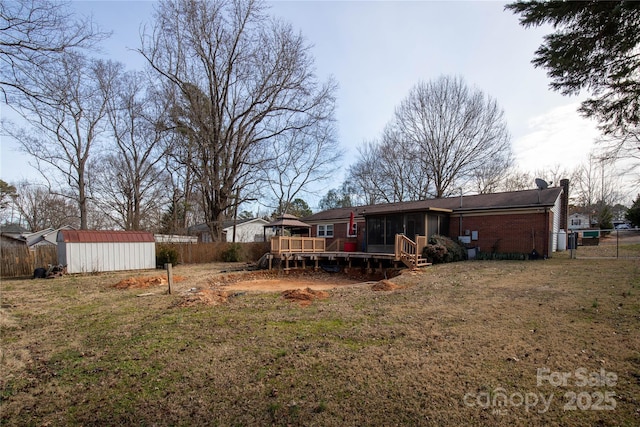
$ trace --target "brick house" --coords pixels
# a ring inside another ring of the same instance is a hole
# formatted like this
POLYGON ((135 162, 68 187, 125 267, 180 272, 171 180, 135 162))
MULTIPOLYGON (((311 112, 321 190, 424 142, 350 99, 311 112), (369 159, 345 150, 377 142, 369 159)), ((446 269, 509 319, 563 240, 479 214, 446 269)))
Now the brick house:
POLYGON ((345 250, 345 243, 360 252, 393 253, 396 234, 403 234, 414 241, 417 236, 445 235, 462 241, 470 247, 475 247, 484 252, 509 253, 513 252, 529 254, 534 250, 543 256, 550 256, 557 248, 558 233, 562 230, 567 231, 567 217, 569 180, 562 180, 560 187, 510 192, 464 196, 416 201, 333 209, 317 213, 302 220, 311 226, 311 236, 327 238, 327 246, 338 251, 345 250), (352 211, 357 228, 355 235, 347 235, 352 211))

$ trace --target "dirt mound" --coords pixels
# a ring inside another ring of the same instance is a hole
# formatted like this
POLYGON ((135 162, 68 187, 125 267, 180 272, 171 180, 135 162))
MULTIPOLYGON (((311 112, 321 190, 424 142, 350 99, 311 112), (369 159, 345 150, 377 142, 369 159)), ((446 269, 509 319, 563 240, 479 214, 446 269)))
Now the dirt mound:
POLYGON ((390 291, 401 288, 402 287, 390 281, 386 280, 382 280, 372 285, 371 289, 375 291, 390 291))
POLYGON ((297 301, 302 306, 306 306, 310 305, 313 300, 318 299, 325 299, 329 297, 329 293, 324 291, 318 290, 314 290, 310 288, 304 289, 294 289, 286 290, 282 292, 282 296, 286 299, 292 301, 297 301))
POLYGON ((226 292, 209 289, 203 289, 196 291, 191 291, 180 299, 175 305, 178 307, 190 307, 199 305, 214 306, 223 304, 228 301, 229 294, 226 292))
MULTIPOLYGON (((163 285, 167 286, 167 281, 166 277, 160 276, 153 276, 151 277, 133 277, 122 280, 114 285, 115 288, 120 289, 144 289, 157 286, 163 285)), ((185 280, 182 276, 174 276, 173 278, 175 282, 179 282, 185 280)))

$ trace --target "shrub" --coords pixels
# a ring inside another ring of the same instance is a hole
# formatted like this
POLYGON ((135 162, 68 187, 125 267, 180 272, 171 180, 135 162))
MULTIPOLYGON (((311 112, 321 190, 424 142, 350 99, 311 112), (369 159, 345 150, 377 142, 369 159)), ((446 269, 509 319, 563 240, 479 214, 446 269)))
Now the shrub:
POLYGON ((169 246, 158 246, 156 254, 156 266, 161 267, 168 263, 175 265, 178 263, 178 251, 175 247, 169 246))
POLYGON ((447 262, 448 257, 448 251, 446 247, 442 245, 434 244, 429 244, 424 247, 422 256, 429 262, 433 264, 443 263, 447 262))
POLYGON ((423 257, 433 263, 444 263, 461 261, 467 259, 467 253, 466 248, 459 243, 445 236, 438 235, 434 235, 429 238, 428 244, 423 250, 423 257))
POLYGON ((225 262, 239 262, 242 258, 241 245, 237 243, 233 243, 221 253, 222 260, 225 262))

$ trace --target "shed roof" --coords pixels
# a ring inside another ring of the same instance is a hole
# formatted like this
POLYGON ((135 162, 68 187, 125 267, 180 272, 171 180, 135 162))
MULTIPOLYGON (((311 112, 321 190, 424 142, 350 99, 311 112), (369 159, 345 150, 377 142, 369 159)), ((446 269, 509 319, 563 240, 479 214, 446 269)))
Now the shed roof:
POLYGON ((67 243, 96 243, 117 242, 122 243, 155 242, 153 233, 142 231, 123 231, 101 230, 60 230, 58 236, 58 241, 63 241, 67 243))

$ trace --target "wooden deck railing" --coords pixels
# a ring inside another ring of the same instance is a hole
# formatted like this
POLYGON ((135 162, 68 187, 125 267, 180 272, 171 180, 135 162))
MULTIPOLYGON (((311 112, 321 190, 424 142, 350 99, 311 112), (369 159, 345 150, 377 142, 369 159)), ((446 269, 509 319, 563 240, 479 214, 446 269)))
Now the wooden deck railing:
POLYGON ((396 260, 401 261, 410 268, 415 268, 421 266, 428 265, 428 263, 422 256, 422 249, 426 246, 427 242, 426 236, 416 236, 417 243, 402 234, 397 234, 395 240, 395 254, 396 260))
MULTIPOLYGON (((285 254, 300 253, 325 253, 329 251, 326 245, 326 238, 302 237, 275 236, 271 238, 271 254, 278 256, 285 254)), ((396 261, 401 261, 410 268, 414 268, 430 264, 422 256, 422 250, 427 243, 426 236, 416 236, 417 243, 401 234, 397 234, 395 238, 395 252, 394 256, 396 261)), ((383 254, 387 256, 392 254, 383 254)))
POLYGON ((302 253, 325 252, 325 238, 300 237, 276 236, 271 238, 271 254, 278 255, 285 253, 302 253))

